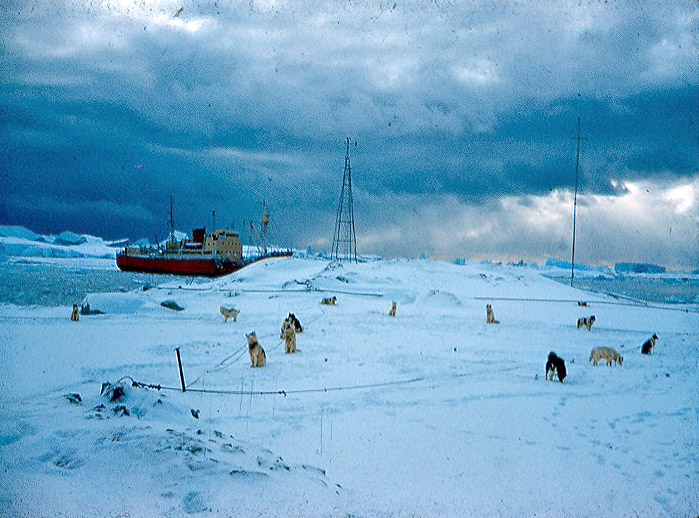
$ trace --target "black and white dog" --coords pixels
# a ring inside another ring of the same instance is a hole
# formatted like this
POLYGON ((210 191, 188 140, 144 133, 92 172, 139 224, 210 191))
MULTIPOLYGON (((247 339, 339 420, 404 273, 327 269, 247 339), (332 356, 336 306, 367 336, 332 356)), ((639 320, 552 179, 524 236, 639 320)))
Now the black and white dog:
POLYGON ((584 326, 586 327, 588 331, 591 331, 591 328, 597 318, 593 315, 592 315, 588 317, 582 317, 577 320, 577 327, 578 329, 584 326))
POLYGON ((284 337, 286 327, 289 326, 293 328, 295 333, 303 333, 303 327, 298 319, 293 312, 288 314, 288 315, 282 323, 280 337, 282 340, 284 337))
POLYGON ((546 365, 546 376, 548 380, 550 375, 550 379, 553 380, 556 373, 561 384, 563 382, 567 374, 564 360, 558 356, 557 356, 555 352, 551 351, 548 356, 548 359, 546 365))
POLYGON ((642 344, 641 353, 645 355, 647 355, 651 354, 656 342, 658 338, 657 334, 654 333, 651 338, 647 340, 642 344))

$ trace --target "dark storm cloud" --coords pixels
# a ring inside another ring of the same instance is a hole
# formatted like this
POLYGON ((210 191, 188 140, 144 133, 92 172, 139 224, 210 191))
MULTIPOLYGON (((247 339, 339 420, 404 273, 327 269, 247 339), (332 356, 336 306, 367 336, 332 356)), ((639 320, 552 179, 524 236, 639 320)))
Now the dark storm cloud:
MULTIPOLYGON (((211 208, 218 211, 219 221, 237 222, 257 216, 263 198, 273 209, 281 244, 324 246, 323 234, 331 235, 341 178, 345 134, 358 141, 352 149, 357 205, 363 193, 370 197, 360 213, 369 231, 382 217, 381 200, 399 200, 407 215, 396 214, 395 236, 411 234, 400 222, 424 208, 426 217, 445 199, 456 212, 472 207, 481 213, 516 212, 528 203, 574 186, 576 119, 582 116, 580 194, 622 196, 624 181, 643 182, 658 192, 693 183, 699 156, 697 137, 697 6, 692 1, 638 6, 635 2, 518 2, 465 4, 409 2, 372 3, 298 2, 185 3, 178 18, 170 2, 10 2, 0 13, 2 43, 0 91, 2 195, 0 215, 7 223, 27 224, 38 231, 55 232, 65 228, 112 237, 152 235, 173 194, 178 224, 183 230, 209 221, 211 208), (95 216, 71 224, 70 215, 89 207, 95 216), (525 205, 500 203, 510 196, 521 196, 525 205)), ((536 231, 521 245, 532 255, 552 253, 555 248, 536 231)), ((380 253, 415 255, 419 246, 390 248, 383 244, 380 253)), ((443 256, 459 255, 464 247, 429 244, 443 256)), ((507 246, 489 248, 495 253, 516 248, 519 231, 507 246)), ((555 242, 564 242, 563 224, 555 242)), ((464 227, 465 236, 479 233, 464 227)))

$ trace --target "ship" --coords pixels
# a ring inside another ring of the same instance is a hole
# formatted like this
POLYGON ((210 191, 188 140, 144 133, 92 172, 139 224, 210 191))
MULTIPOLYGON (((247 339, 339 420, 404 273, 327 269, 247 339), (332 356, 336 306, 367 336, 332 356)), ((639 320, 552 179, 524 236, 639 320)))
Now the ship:
MULTIPOLYGON (((262 229, 262 238, 257 247, 258 253, 244 256, 241 237, 237 231, 230 229, 217 229, 207 235, 205 227, 193 229, 191 240, 187 238, 180 240, 175 240, 171 201, 170 236, 164 246, 127 246, 116 254, 116 265, 124 271, 173 274, 189 276, 204 276, 215 277, 231 273, 257 261, 272 257, 287 257, 293 254, 290 250, 269 251, 266 245, 267 226, 271 220, 263 204, 262 229)), ((259 234, 253 223, 249 223, 252 233, 259 238, 259 234)))

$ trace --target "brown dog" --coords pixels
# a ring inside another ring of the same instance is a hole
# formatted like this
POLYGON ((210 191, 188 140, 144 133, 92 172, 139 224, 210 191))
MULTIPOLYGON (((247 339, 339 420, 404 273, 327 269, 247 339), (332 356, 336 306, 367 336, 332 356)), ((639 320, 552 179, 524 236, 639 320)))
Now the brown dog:
POLYGON ((247 335, 246 334, 249 348, 249 353, 251 361, 251 367, 261 367, 266 365, 266 355, 264 350, 259 343, 255 331, 247 335))
POLYGON ((486 307, 486 311, 487 315, 486 322, 490 324, 492 323, 497 324, 501 323, 499 321, 495 319, 493 310, 491 304, 487 304, 486 307))
POLYGON ((395 302, 394 300, 392 303, 392 306, 389 312, 389 316, 396 316, 397 304, 396 300, 395 302))
POLYGON ((79 313, 78 306, 77 304, 73 304, 72 308, 71 317, 71 321, 78 321, 79 319, 79 313))
POLYGON ((221 307, 220 305, 220 313, 222 314, 224 318, 224 322, 228 322, 227 321, 229 317, 233 318, 233 322, 237 322, 237 317, 240 311, 235 309, 236 308, 228 308, 222 305, 221 307))
POLYGON ((284 336, 285 344, 285 353, 293 353, 297 352, 296 343, 296 334, 294 330, 293 325, 285 322, 284 336))
POLYGON ((336 305, 337 300, 336 296, 333 296, 329 298, 324 298, 321 300, 321 304, 328 305, 336 305))
POLYGON ((596 347, 592 349, 590 354, 589 361, 593 361, 593 365, 597 365, 600 359, 603 359, 607 361, 607 365, 611 366, 613 361, 619 365, 623 365, 623 357, 614 349, 610 347, 602 346, 600 347, 596 347))
POLYGON ((592 326, 595 321, 595 317, 596 316, 592 315, 589 317, 582 317, 577 320, 577 327, 578 329, 582 327, 582 326, 586 326, 588 331, 591 331, 592 326))

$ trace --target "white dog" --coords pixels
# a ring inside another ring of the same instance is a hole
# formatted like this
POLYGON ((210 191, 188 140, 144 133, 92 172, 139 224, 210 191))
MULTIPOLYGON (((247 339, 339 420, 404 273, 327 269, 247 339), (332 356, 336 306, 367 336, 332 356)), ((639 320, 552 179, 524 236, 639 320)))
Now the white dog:
POLYGON ((590 355, 589 361, 592 361, 594 366, 598 364, 599 360, 603 359, 607 361, 607 365, 611 366, 613 362, 618 364, 623 365, 623 358, 614 348, 603 346, 592 348, 590 355))

